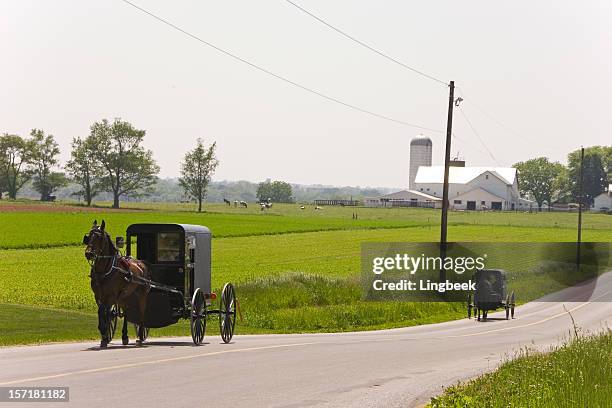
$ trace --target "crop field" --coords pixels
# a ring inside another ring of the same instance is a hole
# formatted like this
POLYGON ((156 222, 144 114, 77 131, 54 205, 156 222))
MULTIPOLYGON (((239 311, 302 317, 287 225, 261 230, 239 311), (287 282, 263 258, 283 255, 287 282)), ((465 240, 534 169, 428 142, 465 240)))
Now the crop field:
MULTIPOLYGON (((105 219, 110 233, 124 235, 126 226, 135 222, 176 222, 208 225, 213 232, 213 288, 218 290, 227 280, 236 283, 244 320, 238 322, 237 333, 334 331, 397 327, 458 318, 465 314, 463 305, 443 303, 370 302, 362 301, 360 282, 360 245, 365 242, 430 242, 439 240, 439 212, 425 209, 380 209, 325 207, 322 211, 302 210, 296 205, 277 205, 269 212, 216 205, 207 206, 208 213, 197 214, 179 206, 172 211, 168 204, 126 211, 99 209, 92 213, 75 206, 73 211, 52 211, 48 208, 4 211, 0 205, 0 344, 7 344, 89 338, 97 338, 94 300, 89 285, 89 269, 80 240, 94 218, 105 219), (37 315, 23 324, 8 323, 12 319, 20 322, 33 306, 37 315), (55 330, 41 330, 54 322, 55 330), (352 213, 359 213, 358 220, 352 219, 352 213)), ((543 242, 575 240, 575 214, 467 213, 451 213, 450 241, 543 242)), ((601 214, 585 214, 584 241, 612 242, 612 217, 601 214)), ((186 335, 189 331, 187 323, 154 331, 157 335, 176 334, 186 335)), ((525 290, 533 282, 526 278, 523 282, 525 290)), ((214 323, 208 328, 214 332, 214 323)))
MULTIPOLYGON (((249 208, 236 208, 218 204, 206 205, 206 212, 200 213, 188 212, 186 204, 176 204, 176 208, 168 204, 127 203, 128 209, 114 210, 106 208, 94 208, 95 212, 81 206, 62 206, 62 212, 54 211, 54 204, 24 204, 24 211, 18 211, 20 205, 0 200, 0 223, 2 230, 0 237, 0 249, 19 248, 33 248, 78 245, 94 219, 105 219, 111 235, 124 234, 127 226, 133 223, 177 222, 205 225, 211 229, 215 237, 228 237, 281 234, 291 232, 310 232, 355 229, 374 229, 420 227, 435 227, 439 225, 439 211, 428 209, 397 209, 326 207, 320 211, 314 211, 312 206, 302 210, 296 205, 277 205, 263 213, 256 205, 249 208), (10 206, 13 211, 2 211, 10 206), (357 213, 357 221, 351 217, 357 213)), ((521 227, 553 229, 549 235, 554 236, 557 229, 570 230, 575 228, 577 220, 576 213, 450 212, 449 225, 521 227)), ((584 239, 598 241, 612 226, 611 218, 604 214, 585 214, 583 219, 584 239)))

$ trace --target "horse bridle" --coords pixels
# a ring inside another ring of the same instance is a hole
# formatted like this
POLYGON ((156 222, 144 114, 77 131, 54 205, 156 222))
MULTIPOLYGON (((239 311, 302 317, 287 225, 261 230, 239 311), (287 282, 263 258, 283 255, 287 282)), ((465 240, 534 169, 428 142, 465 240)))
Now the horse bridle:
MULTIPOLYGON (((131 271, 126 271, 116 266, 116 262, 118 257, 120 256, 120 252, 115 248, 115 255, 102 255, 103 248, 101 247, 96 251, 90 250, 91 246, 92 245, 88 244, 88 248, 85 253, 93 253, 93 259, 87 259, 91 267, 91 271, 90 276, 93 279, 99 279, 93 277, 101 275, 94 272, 96 263, 100 259, 112 259, 112 262, 110 266, 108 271, 101 276, 100 279, 103 280, 107 278, 116 270, 118 270, 125 275, 126 275, 126 280, 132 280, 127 278, 132 276, 131 271)), ((95 228, 90 231, 90 235, 93 233, 100 237, 103 239, 110 239, 105 231, 103 231, 97 228, 95 228)))

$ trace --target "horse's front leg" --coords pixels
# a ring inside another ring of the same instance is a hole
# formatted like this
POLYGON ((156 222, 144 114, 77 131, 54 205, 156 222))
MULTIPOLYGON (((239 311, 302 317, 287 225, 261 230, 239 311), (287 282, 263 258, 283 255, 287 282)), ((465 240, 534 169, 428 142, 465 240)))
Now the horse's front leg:
POLYGON ((123 317, 122 336, 122 344, 125 345, 129 344, 128 327, 127 316, 125 310, 123 312, 123 317))
POLYGON ((109 312, 110 308, 106 305, 101 302, 98 306, 98 329, 101 335, 101 339, 100 348, 106 348, 108 344, 109 340, 108 335, 108 326, 109 312))

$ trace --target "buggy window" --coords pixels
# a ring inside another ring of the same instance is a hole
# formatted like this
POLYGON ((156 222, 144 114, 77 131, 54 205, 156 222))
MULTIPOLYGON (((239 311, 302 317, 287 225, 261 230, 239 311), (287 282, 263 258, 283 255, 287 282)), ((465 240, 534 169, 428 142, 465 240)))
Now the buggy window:
POLYGON ((175 262, 179 261, 180 253, 180 233, 157 233, 157 262, 175 262))

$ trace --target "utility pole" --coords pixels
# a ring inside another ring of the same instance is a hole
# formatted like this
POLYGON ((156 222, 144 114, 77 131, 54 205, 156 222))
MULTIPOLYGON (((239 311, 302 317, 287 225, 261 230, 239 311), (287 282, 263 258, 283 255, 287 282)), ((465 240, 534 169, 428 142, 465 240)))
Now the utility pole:
POLYGON ((583 183, 584 161, 584 147, 581 147, 580 175, 579 176, 579 192, 578 203, 579 207, 578 216, 578 225, 577 242, 576 265, 577 270, 581 269, 580 268, 581 258, 581 238, 582 216, 582 209, 584 201, 583 195, 583 183))
POLYGON ((446 281, 446 271, 444 266, 447 248, 447 225, 449 201, 449 173, 451 149, 452 127, 454 100, 454 81, 450 81, 449 88, 449 98, 447 124, 446 142, 445 151, 444 179, 441 218, 440 254, 442 262, 442 267, 440 270, 440 282, 446 281))

